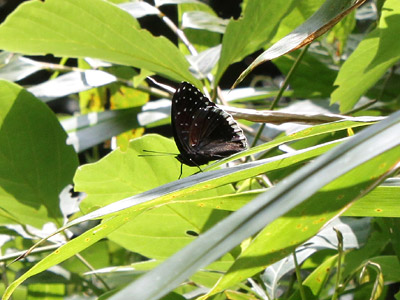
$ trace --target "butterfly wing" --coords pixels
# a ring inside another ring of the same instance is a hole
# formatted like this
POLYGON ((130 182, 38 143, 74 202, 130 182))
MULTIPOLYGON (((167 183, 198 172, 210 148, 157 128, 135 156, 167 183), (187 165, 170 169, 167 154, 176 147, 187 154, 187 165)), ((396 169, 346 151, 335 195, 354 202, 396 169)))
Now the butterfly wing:
POLYGON ((177 146, 180 152, 177 158, 181 162, 190 166, 198 166, 217 159, 223 158, 243 150, 247 148, 247 141, 241 129, 234 120, 231 115, 220 109, 195 87, 188 82, 182 82, 176 91, 172 100, 171 119, 174 137, 177 146))
POLYGON ((216 106, 209 106, 196 112, 195 117, 189 132, 189 141, 191 146, 195 149, 198 159, 203 160, 206 162, 213 160, 224 158, 238 152, 245 150, 247 147, 247 140, 241 129, 231 115, 216 106))

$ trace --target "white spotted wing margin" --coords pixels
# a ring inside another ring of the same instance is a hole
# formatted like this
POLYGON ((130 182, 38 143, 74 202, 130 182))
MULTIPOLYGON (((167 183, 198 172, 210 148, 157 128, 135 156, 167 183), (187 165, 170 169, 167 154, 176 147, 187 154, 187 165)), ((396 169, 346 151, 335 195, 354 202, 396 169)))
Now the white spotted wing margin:
POLYGON ((236 153, 247 149, 247 140, 241 129, 231 115, 219 108, 204 95, 195 87, 191 84, 187 82, 182 82, 176 91, 172 99, 171 118, 173 133, 175 141, 180 153, 176 158, 182 163, 191 166, 199 166, 214 160, 222 159, 236 153))

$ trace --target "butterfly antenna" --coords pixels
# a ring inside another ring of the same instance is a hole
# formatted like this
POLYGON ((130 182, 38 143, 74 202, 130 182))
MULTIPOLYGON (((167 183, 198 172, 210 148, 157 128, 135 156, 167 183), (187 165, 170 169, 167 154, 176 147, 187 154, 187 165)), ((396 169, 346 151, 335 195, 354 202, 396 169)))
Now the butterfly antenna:
POLYGON ((138 155, 139 157, 156 156, 170 156, 172 155, 175 156, 179 155, 175 153, 163 152, 148 150, 142 150, 143 152, 152 153, 154 154, 142 154, 138 155))

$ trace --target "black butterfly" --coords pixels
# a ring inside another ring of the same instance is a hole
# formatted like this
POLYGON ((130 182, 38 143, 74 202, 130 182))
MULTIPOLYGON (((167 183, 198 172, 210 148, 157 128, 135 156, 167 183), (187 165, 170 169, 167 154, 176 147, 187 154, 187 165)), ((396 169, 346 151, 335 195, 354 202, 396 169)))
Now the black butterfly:
POLYGON ((180 153, 176 158, 183 164, 198 167, 211 161, 227 157, 235 153, 245 150, 247 147, 247 140, 241 129, 231 115, 219 108, 195 87, 191 84, 187 82, 182 82, 174 94, 172 101, 171 118, 174 137, 175 141, 180 153))

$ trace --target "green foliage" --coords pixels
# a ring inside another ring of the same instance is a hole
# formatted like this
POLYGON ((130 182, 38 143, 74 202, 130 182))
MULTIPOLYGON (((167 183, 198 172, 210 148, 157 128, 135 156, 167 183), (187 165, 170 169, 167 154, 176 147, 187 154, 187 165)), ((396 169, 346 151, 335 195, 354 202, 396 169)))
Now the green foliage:
POLYGON ((0 194, 0 265, 3 273, 0 291, 4 299, 56 299, 88 297, 103 299, 337 299, 349 293, 355 299, 391 299, 400 295, 392 291, 399 281, 400 233, 399 210, 400 112, 398 86, 400 7, 398 0, 364 4, 355 0, 264 1, 254 0, 243 1, 241 18, 222 20, 211 7, 202 2, 155 0, 155 7, 145 2, 89 0, 34 0, 21 4, 0 26, 0 194), (244 109, 268 110, 274 97, 284 124, 292 121, 285 111, 295 112, 308 126, 291 125, 267 126, 253 148, 200 168, 183 166, 182 179, 178 179, 182 165, 175 159, 178 150, 171 137, 148 132, 162 132, 170 122, 170 94, 148 79, 154 75, 177 82, 185 80, 237 106, 249 140, 253 139, 259 124, 259 112, 244 109), (160 18, 176 36, 178 41, 161 36, 155 37, 140 19, 144 16, 160 18), (253 76, 254 67, 270 59, 289 84, 287 88, 268 74, 253 76), (228 68, 259 50, 264 50, 238 78, 228 78, 228 68), (75 102, 80 111, 71 116, 50 111, 55 99, 75 102), (221 92, 216 87, 240 82, 246 75, 252 80, 249 86, 221 92), (177 28, 162 12, 165 4, 177 9, 177 28), (50 75, 39 84, 26 84, 42 69, 50 75), (304 56, 295 50, 312 43, 304 56), (359 117, 354 118, 335 115, 339 110, 359 117), (44 63, 47 53, 52 55, 52 63, 44 63), (78 195, 71 194, 71 183, 78 195))
POLYGON ((400 60, 400 41, 394 38, 396 34, 400 29, 399 15, 400 5, 398 1, 393 0, 386 2, 379 22, 377 28, 370 32, 360 43, 340 70, 337 78, 334 84, 339 87, 333 92, 331 101, 340 103, 341 111, 346 111, 351 109, 363 94, 377 82, 387 71, 391 67, 400 60))
POLYGON ((57 119, 47 106, 19 86, 3 80, 0 83, 1 122, 0 141, 2 146, 0 167, 1 177, 1 197, 2 201, 1 220, 2 224, 18 224, 35 226, 39 228, 49 221, 54 222, 58 226, 62 226, 62 216, 59 206, 59 195, 64 187, 71 182, 71 177, 74 173, 78 164, 76 155, 71 146, 65 145, 66 134, 60 125, 57 119))

